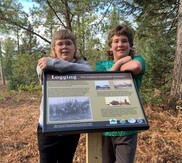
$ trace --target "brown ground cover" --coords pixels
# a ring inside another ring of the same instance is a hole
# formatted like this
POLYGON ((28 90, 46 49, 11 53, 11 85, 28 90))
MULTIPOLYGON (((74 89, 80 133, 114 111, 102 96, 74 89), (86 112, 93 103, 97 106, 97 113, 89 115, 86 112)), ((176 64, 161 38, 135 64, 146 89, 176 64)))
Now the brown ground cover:
MULTIPOLYGON (((17 92, 7 92, 4 86, 0 84, 0 163, 38 163, 38 154, 36 132, 39 112, 40 96, 41 98, 40 92, 36 93, 17 92)), ((136 163, 182 163, 182 114, 176 110, 170 110, 170 108, 164 110, 160 108, 146 106, 145 108, 148 118, 150 125, 150 129, 146 131, 140 131, 138 139, 138 144, 136 156, 136 163)), ((81 134, 81 136, 74 159, 74 163, 86 163, 86 151, 85 134, 81 134)))

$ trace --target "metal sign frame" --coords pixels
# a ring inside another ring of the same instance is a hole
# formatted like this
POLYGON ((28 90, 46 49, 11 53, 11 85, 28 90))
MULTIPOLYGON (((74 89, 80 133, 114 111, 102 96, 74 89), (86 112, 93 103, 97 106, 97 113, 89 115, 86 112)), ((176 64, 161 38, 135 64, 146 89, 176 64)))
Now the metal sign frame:
POLYGON ((145 130, 149 129, 149 124, 146 116, 144 110, 139 94, 137 90, 135 81, 133 76, 131 72, 76 72, 60 73, 53 71, 44 72, 43 81, 43 85, 44 93, 43 97, 44 101, 43 121, 43 133, 45 134, 60 135, 64 134, 85 133, 92 132, 136 130, 145 130))

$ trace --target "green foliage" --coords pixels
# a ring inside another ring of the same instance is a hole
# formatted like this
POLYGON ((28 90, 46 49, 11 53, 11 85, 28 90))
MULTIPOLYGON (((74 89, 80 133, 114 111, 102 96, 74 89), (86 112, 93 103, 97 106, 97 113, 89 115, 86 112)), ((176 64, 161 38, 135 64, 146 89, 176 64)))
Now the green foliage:
MULTIPOLYGON (((49 43, 54 32, 59 28, 70 28, 77 36, 78 56, 85 57, 95 70, 96 61, 106 59, 105 53, 108 49, 106 41, 108 32, 111 27, 123 21, 132 27, 135 27, 135 45, 139 53, 145 58, 147 65, 147 71, 144 77, 142 90, 141 91, 144 103, 159 104, 166 101, 166 93, 170 92, 171 84, 171 80, 176 43, 176 34, 178 7, 178 1, 151 1, 135 0, 123 1, 114 0, 110 1, 102 0, 80 0, 79 3, 74 0, 66 0, 62 1, 58 0, 47 1, 37 0, 33 1, 38 5, 33 7, 29 13, 25 13, 22 9, 22 6, 14 0, 2 0, 0 8, 0 18, 4 23, 0 23, 0 32, 2 33, 11 31, 16 37, 17 43, 17 47, 12 48, 10 42, 9 47, 5 49, 9 50, 18 49, 18 53, 24 53, 21 55, 7 57, 12 52, 7 52, 3 59, 3 62, 5 66, 5 74, 7 79, 10 79, 9 86, 11 89, 22 90, 32 90, 33 84, 31 84, 38 80, 35 72, 36 63, 40 54, 32 54, 32 49, 38 49, 38 42, 34 35, 49 43), (156 90, 161 93, 156 97, 156 90)), ((46 49, 51 46, 47 45, 46 49)))
POLYGON ((142 94, 143 102, 158 105, 167 101, 166 94, 169 94, 171 86, 173 64, 175 52, 176 42, 176 25, 175 27, 177 11, 174 6, 169 6, 169 4, 164 1, 160 1, 160 6, 157 1, 155 2, 147 3, 140 0, 135 1, 138 5, 139 13, 134 16, 138 24, 135 35, 136 40, 135 41, 135 45, 141 55, 145 58, 147 65, 147 71, 144 78, 143 83, 142 94), (156 97, 156 89, 159 93, 156 97), (176 10, 171 10, 174 8, 176 10))
POLYGON ((28 29, 29 31, 25 31, 24 34, 25 35, 21 37, 21 45, 19 45, 19 49, 17 49, 21 52, 19 53, 30 54, 32 53, 32 49, 35 47, 38 47, 38 45, 36 37, 30 32, 28 32, 32 30, 33 30, 31 25, 29 25, 28 29))
POLYGON ((6 80, 9 80, 12 74, 12 62, 14 55, 15 52, 14 52, 16 45, 16 43, 14 39, 7 37, 9 38, 7 38, 2 42, 3 56, 3 62, 4 72, 6 80))
POLYGON ((4 93, 1 93, 0 96, 0 100, 5 100, 5 96, 4 93))
POLYGON ((110 22, 110 27, 113 27, 119 24, 119 20, 120 16, 119 18, 119 12, 117 12, 115 7, 114 7, 111 15, 110 22))
POLYGON ((34 83, 29 84, 31 85, 25 85, 21 84, 21 85, 17 87, 18 92, 25 91, 30 92, 34 92, 42 89, 42 86, 40 84, 34 83))
POLYGON ((143 86, 140 93, 140 96, 142 100, 143 104, 147 104, 155 106, 164 106, 169 102, 169 98, 170 94, 168 93, 170 93, 170 89, 166 89, 166 87, 164 90, 164 87, 160 89, 157 89, 153 88, 147 89, 143 86))
POLYGON ((0 5, 1 3, 0 8, 0 21, 1 19, 2 23, 0 23, 0 29, 4 32, 2 33, 6 32, 4 33, 10 33, 10 31, 9 30, 13 28, 15 24, 23 25, 22 24, 27 20, 27 16, 25 12, 23 11, 22 10, 22 5, 15 0, 1 0, 0 5))
POLYGON ((33 83, 38 83, 38 80, 36 72, 36 68, 38 57, 39 56, 33 55, 21 54, 17 54, 16 58, 13 61, 13 73, 8 84, 9 89, 18 90, 18 88, 21 89, 25 88, 24 87, 34 85, 33 83))

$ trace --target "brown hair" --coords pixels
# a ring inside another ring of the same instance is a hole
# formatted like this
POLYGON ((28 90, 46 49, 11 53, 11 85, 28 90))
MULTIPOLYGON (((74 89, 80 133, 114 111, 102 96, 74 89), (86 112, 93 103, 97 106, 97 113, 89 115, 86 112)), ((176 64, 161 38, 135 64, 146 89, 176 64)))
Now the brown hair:
MULTIPOLYGON (((134 56, 135 52, 132 47, 133 47, 133 41, 134 35, 133 31, 125 24, 123 23, 119 25, 118 25, 111 29, 111 30, 108 35, 108 46, 111 47, 113 36, 116 35, 118 36, 123 35, 127 37, 128 38, 131 49, 129 54, 130 56, 134 56)), ((108 56, 108 59, 113 59, 113 55, 112 51, 108 51, 106 55, 108 56)))
POLYGON ((52 39, 51 46, 51 57, 53 58, 57 58, 57 56, 54 50, 55 45, 55 41, 57 40, 68 39, 72 40, 73 43, 75 47, 75 51, 74 58, 78 58, 76 56, 77 47, 76 42, 76 38, 72 31, 71 31, 67 29, 62 29, 64 30, 60 30, 56 32, 55 33, 52 39))

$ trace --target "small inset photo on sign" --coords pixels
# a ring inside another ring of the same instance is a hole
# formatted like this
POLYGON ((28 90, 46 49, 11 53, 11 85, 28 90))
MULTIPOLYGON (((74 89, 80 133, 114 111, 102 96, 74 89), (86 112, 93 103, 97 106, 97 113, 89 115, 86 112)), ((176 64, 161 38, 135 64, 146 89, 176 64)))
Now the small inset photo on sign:
POLYGON ((118 96, 120 97, 117 96, 115 97, 105 97, 105 99, 106 105, 111 106, 119 106, 126 105, 130 105, 130 102, 128 96, 118 96))
POLYGON ((110 81, 101 80, 99 81, 95 81, 95 86, 97 90, 103 90, 110 89, 109 82, 110 81))
POLYGON ((113 81, 114 85, 115 90, 116 89, 127 88, 131 88, 132 86, 132 81, 130 80, 115 80, 113 81))

